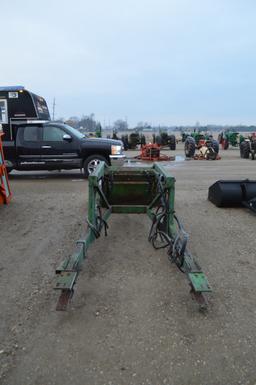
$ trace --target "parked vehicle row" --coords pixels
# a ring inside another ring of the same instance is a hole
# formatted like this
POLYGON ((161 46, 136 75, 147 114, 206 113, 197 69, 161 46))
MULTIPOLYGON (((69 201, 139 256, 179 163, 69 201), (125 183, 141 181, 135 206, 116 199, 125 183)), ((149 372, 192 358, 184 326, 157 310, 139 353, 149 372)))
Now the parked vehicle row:
POLYGON ((0 88, 0 124, 2 125, 4 134, 3 146, 7 168, 10 173, 13 170, 46 170, 81 169, 86 177, 94 170, 100 161, 104 161, 108 164, 123 161, 125 157, 123 153, 123 143, 119 140, 86 137, 85 135, 68 125, 54 122, 51 121, 47 105, 43 98, 30 92, 23 87, 19 86, 13 87, 4 87, 0 88))

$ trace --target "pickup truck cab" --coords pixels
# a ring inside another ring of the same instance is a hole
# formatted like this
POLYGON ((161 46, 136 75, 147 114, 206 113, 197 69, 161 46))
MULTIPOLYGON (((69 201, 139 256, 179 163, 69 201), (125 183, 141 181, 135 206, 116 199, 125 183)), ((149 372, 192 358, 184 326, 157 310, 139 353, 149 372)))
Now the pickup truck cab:
POLYGON ((92 172, 100 161, 104 161, 108 164, 120 162, 125 158, 123 151, 123 143, 118 140, 86 137, 77 130, 65 124, 51 121, 47 105, 43 98, 31 93, 23 88, 11 87, 7 89, 0 88, 0 122, 3 126, 4 136, 3 146, 6 164, 8 171, 17 170, 45 170, 82 169, 86 177, 92 172), (49 118, 45 120, 40 119, 41 116, 49 118), (22 98, 26 96, 25 102, 22 98), (29 115, 28 119, 25 115, 29 115), (20 102, 17 102, 18 97, 20 102))

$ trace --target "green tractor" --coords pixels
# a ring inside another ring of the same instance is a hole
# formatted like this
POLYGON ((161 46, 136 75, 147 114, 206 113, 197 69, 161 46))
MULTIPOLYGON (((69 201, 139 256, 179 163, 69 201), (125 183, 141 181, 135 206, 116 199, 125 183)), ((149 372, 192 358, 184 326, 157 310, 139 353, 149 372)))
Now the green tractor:
POLYGON ((218 140, 221 145, 223 150, 227 150, 231 144, 232 147, 240 147, 240 144, 245 140, 244 136, 239 133, 240 132, 235 132, 227 130, 228 131, 221 132, 218 136, 218 140))
POLYGON ((195 139, 196 145, 198 145, 200 140, 211 140, 213 136, 208 133, 204 133, 201 131, 193 131, 192 133, 188 133, 184 132, 182 134, 182 142, 185 142, 188 137, 191 137, 195 139))

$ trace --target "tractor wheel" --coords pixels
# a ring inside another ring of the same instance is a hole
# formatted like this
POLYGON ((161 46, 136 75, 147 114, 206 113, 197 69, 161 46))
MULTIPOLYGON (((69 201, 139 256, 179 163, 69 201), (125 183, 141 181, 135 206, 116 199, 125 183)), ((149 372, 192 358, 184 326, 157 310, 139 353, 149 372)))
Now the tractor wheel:
POLYGON ((218 142, 221 144, 223 140, 223 133, 220 133, 218 136, 218 142))
POLYGON ((207 157, 206 155, 207 160, 216 160, 217 156, 217 153, 212 146, 211 147, 210 146, 208 150, 207 157))
POLYGON ((240 154, 241 158, 248 159, 250 155, 250 142, 246 141, 243 141, 240 145, 240 154))
POLYGON ((188 158, 190 158, 194 157, 195 153, 196 145, 195 139, 193 137, 189 136, 188 136, 185 141, 185 145, 184 148, 185 152, 185 156, 188 158))
POLYGON ((161 136, 159 135, 158 134, 155 138, 155 140, 156 144, 161 145, 162 143, 161 136))
POLYGON ((175 135, 170 135, 169 138, 170 146, 169 144, 170 150, 176 150, 176 139, 175 135))
POLYGON ((243 146, 244 142, 241 142, 239 146, 240 150, 240 157, 243 158, 243 146))
POLYGON ((146 145, 146 139, 145 135, 141 135, 141 145, 146 145))
POLYGON ((239 146, 240 150, 240 157, 243 158, 244 158, 244 143, 246 142, 241 142, 239 146))
POLYGON ((219 152, 219 144, 217 140, 211 139, 211 146, 217 155, 219 152))
POLYGON ((226 139, 224 139, 222 143, 222 146, 224 150, 227 150, 229 147, 229 141, 226 139))
POLYGON ((256 141, 254 140, 252 140, 251 143, 251 159, 254 160, 255 160, 256 152, 256 141))
POLYGON ((124 146, 124 150, 127 151, 129 149, 128 136, 126 135, 122 135, 121 138, 122 141, 124 146))

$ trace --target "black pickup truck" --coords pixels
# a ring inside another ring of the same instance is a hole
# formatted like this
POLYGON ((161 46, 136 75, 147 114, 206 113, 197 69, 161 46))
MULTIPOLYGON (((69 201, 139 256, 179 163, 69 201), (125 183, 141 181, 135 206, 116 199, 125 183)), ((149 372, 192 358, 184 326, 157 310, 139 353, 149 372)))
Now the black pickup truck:
POLYGON ((4 135, 3 147, 8 172, 14 170, 51 170, 74 169, 83 169, 84 173, 86 177, 92 172, 100 161, 104 161, 109 164, 122 161, 125 157, 123 153, 123 144, 121 141, 108 139, 87 137, 74 128, 62 123, 57 123, 50 121, 50 117, 47 105, 43 98, 29 92, 22 87, 7 87, 0 89, 0 124, 2 124, 4 135))
POLYGON ((109 164, 114 160, 118 160, 124 158, 122 151, 123 142, 114 140, 99 138, 87 138, 77 130, 65 124, 46 122, 44 123, 31 123, 19 124, 16 130, 16 137, 14 141, 7 141, 3 142, 4 153, 8 172, 13 169, 20 170, 50 170, 73 169, 83 169, 86 178, 92 172, 100 161, 104 161, 109 164))

